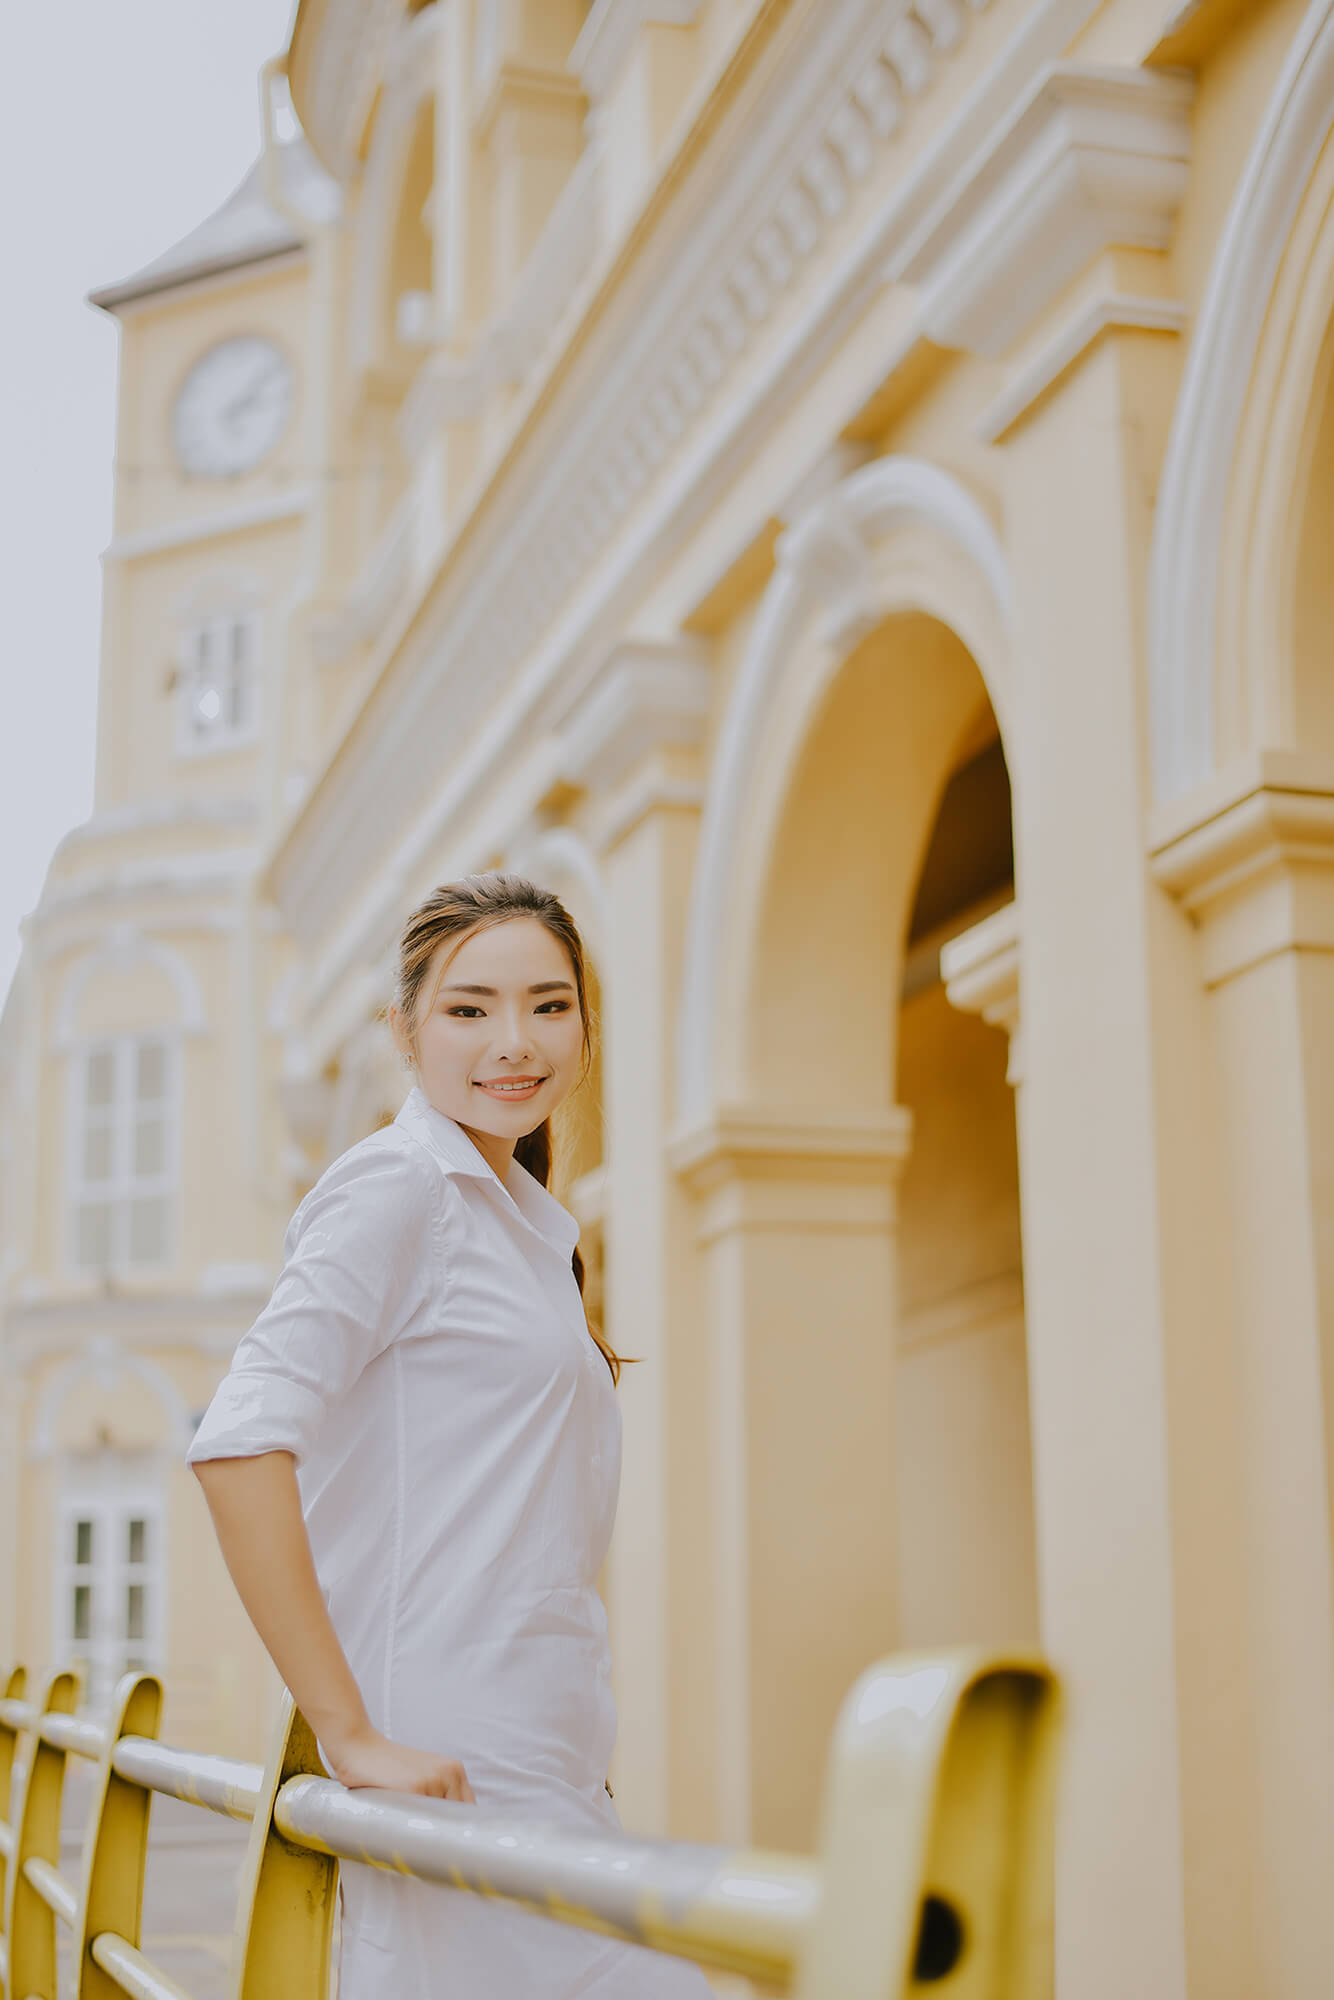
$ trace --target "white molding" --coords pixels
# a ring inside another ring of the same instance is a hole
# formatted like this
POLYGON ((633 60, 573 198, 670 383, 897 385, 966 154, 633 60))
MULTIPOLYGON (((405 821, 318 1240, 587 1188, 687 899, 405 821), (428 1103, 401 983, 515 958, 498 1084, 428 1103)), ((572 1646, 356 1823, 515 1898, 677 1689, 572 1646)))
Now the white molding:
POLYGON ((577 914, 580 931, 596 960, 609 948, 610 907, 604 878, 594 851, 575 829, 561 824, 533 830, 515 841, 506 856, 506 869, 553 888, 563 878, 574 884, 579 907, 577 914))
POLYGON ((1233 463, 1246 397, 1277 271, 1303 194, 1334 122, 1334 0, 1313 0, 1289 50, 1226 218, 1186 359, 1159 484, 1148 580, 1148 640, 1152 774, 1155 800, 1170 801, 1207 777, 1216 757, 1215 661, 1222 536, 1233 463))
POLYGON ((210 799, 193 795, 185 797, 138 800, 105 809, 67 831, 54 850, 55 857, 79 845, 144 831, 174 830, 187 826, 233 827, 255 824, 259 813, 253 799, 242 797, 210 799))
POLYGON ((80 1352, 71 1357, 43 1386, 37 1405, 28 1456, 37 1461, 48 1459, 55 1451, 55 1433, 61 1409, 71 1389, 81 1380, 94 1379, 103 1389, 110 1389, 124 1376, 129 1375, 151 1391, 167 1413, 171 1437, 183 1452, 195 1430, 185 1398, 165 1369, 143 1355, 126 1350, 114 1334, 108 1332, 89 1335, 80 1352))
POLYGON ((1026 331, 1075 274, 1112 245, 1166 250, 1187 184, 1194 78, 1182 73, 1057 63, 1042 74, 1000 130, 987 139, 912 237, 886 262, 887 277, 922 287, 918 316, 922 331, 938 344, 988 356, 1001 355, 1026 331))
MULTIPOLYGON (((159 897, 187 899, 236 895, 253 876, 259 850, 246 847, 184 854, 157 854, 77 872, 45 887, 38 905, 25 918, 20 928, 26 937, 78 912, 105 907, 109 901, 145 903, 159 897)), ((202 911, 197 916, 202 927, 202 911)))
POLYGON ((940 969, 948 1003, 958 1011, 979 1015, 988 1024, 1002 1029, 1009 1038, 1008 1083, 1018 1085, 1023 1073, 1020 985, 1021 955, 1021 914, 1018 902, 1013 900, 946 944, 940 950, 940 969))
POLYGON ((694 21, 700 10, 701 0, 595 0, 569 58, 569 65, 591 102, 596 102, 613 86, 630 55, 641 28, 652 22, 686 27, 694 21))
POLYGON ((1046 394, 1076 362, 1107 333, 1136 328, 1145 333, 1180 333, 1189 317, 1189 308, 1178 299, 1145 298, 1134 292, 1106 292, 1082 306, 984 410, 973 425, 973 435, 986 444, 997 444, 1046 394))
MULTIPOLYGON (((870 551, 902 525, 926 525, 960 550, 981 579, 1007 630, 1013 619, 1013 590, 1006 558, 995 529, 975 499, 939 468, 919 459, 897 456, 872 462, 825 495, 776 545, 777 567, 762 599, 717 740, 691 890, 679 1022, 677 1069, 682 1122, 693 1125, 707 1118, 715 1096, 715 1052, 724 942, 732 914, 734 860, 772 692, 813 615, 823 617, 822 638, 840 650, 887 614, 879 594, 870 551)), ((1015 741, 1012 695, 1008 689, 990 688, 992 703, 1009 744, 1015 741)))
POLYGON ((711 679, 706 650, 701 642, 684 637, 671 642, 627 641, 612 651, 574 709, 561 720, 558 758, 561 775, 591 791, 605 793, 620 785, 643 759, 664 746, 697 745, 702 739, 711 701, 711 679))
POLYGON ((316 490, 308 483, 289 492, 247 501, 198 517, 174 520, 153 528, 114 537, 101 554, 103 562, 122 562, 186 547, 304 516, 313 504, 316 490))
POLYGON ((1176 899, 1201 933, 1201 972, 1206 987, 1216 986, 1284 952, 1334 953, 1334 758, 1262 750, 1248 754, 1188 795, 1153 814, 1151 868, 1156 881, 1176 899))
POLYGON ((107 928, 100 949, 92 951, 71 966, 57 999, 52 1028, 52 1048, 56 1053, 68 1054, 85 1039, 75 1028, 78 1007, 89 984, 103 969, 122 973, 147 960, 165 975, 174 989, 179 1010, 177 1021, 163 1025, 178 1033, 197 1035, 208 1031, 202 988, 194 969, 183 955, 158 937, 148 936, 129 923, 116 923, 107 928))

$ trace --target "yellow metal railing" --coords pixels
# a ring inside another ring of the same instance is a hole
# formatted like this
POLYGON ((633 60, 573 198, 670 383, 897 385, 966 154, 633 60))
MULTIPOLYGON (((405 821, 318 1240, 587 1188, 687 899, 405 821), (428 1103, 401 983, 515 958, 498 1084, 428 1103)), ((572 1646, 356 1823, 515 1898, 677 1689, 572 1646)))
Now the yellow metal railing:
POLYGON ((328 1990, 338 1861, 344 1857, 515 1902, 557 1919, 785 1988, 802 2000, 897 2000, 947 1980, 950 2000, 1041 2000, 1050 1993, 1053 1788, 1059 1701, 1051 1673, 1032 1658, 965 1653, 891 1660, 867 1669, 846 1698, 834 1734, 826 1777, 820 1857, 619 1837, 599 1840, 492 1816, 486 1809, 400 1793, 346 1789, 324 1775, 311 1730, 287 1698, 266 1767, 172 1749, 157 1741, 163 1690, 153 1675, 126 1675, 105 1726, 75 1714, 79 1686, 70 1672, 51 1675, 38 1702, 28 1702, 23 1670, 13 1672, 0 1705, 0 1992, 9 2000, 56 2000, 57 1925, 74 1938, 76 2000, 190 2000, 139 1948, 151 1797, 158 1792, 252 1824, 235 1921, 232 1992, 236 2000, 323 2000, 328 1990), (67 1759, 73 1754, 97 1765, 78 1885, 59 1871, 61 1800, 67 1759), (18 1738, 31 1738, 21 1803, 11 1801, 18 1738))

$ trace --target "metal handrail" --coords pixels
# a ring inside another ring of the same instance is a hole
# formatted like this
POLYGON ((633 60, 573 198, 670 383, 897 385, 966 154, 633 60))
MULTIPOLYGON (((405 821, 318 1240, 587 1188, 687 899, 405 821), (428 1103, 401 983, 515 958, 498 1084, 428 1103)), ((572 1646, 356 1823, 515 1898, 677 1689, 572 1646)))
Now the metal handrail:
POLYGON ((142 1950, 139 1932, 151 1794, 158 1792, 252 1824, 236 1917, 236 2000, 316 2000, 328 1987, 338 1862, 352 1860, 508 1900, 554 1919, 784 1987, 804 2000, 876 2000, 963 1970, 995 2000, 1038 2000, 1050 1993, 1051 1849, 1057 1693, 1051 1673, 1034 1658, 961 1654, 884 1662, 865 1673, 845 1700, 830 1751, 819 1858, 617 1835, 594 1836, 414 1794, 345 1788, 326 1775, 313 1733, 287 1696, 266 1765, 174 1749, 156 1740, 163 1690, 153 1675, 126 1675, 105 1726, 77 1714, 74 1676, 54 1674, 38 1702, 25 1701, 23 1673, 14 1673, 0 1702, 1 1992, 18 2000, 55 2000, 55 1925, 62 1921, 76 1933, 78 2000, 116 1990, 142 2000, 191 2000, 142 1950), (58 1870, 61 1785, 69 1755, 96 1759, 98 1775, 80 1889, 58 1870), (14 1747, 20 1733, 33 1740, 21 1811, 9 1813, 14 1747))

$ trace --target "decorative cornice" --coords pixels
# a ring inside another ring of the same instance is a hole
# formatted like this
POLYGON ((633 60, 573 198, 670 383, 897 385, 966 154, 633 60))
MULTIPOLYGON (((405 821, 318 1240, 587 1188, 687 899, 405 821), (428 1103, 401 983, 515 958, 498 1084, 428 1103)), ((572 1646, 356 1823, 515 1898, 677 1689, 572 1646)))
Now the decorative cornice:
POLYGON ((570 66, 590 100, 597 102, 615 82, 630 55, 641 28, 651 23, 683 26, 691 24, 699 13, 701 0, 595 0, 570 56, 570 66))
MULTIPOLYGON (((805 378, 876 296, 885 255, 913 229, 1015 95, 1088 21, 1097 0, 1040 0, 925 147, 918 165, 869 214, 836 271, 748 381, 706 463, 668 482, 627 535, 631 505, 746 359, 764 319, 757 273, 779 290, 795 285, 909 105, 907 88, 889 57, 891 29, 879 0, 821 11, 782 79, 751 107, 752 128, 726 176, 692 175, 664 228, 652 310, 613 324, 604 312, 602 359, 555 392, 544 378, 525 381, 513 431, 539 455, 532 462, 516 442, 501 466, 487 473, 427 609, 419 604, 412 640, 394 646, 392 674, 371 696, 378 726, 353 725, 310 797, 281 834, 270 866, 273 890, 310 953, 313 1009, 357 980, 404 885, 440 844, 492 767, 502 727, 511 736, 590 639, 611 638, 634 580, 681 541, 805 378), (615 533, 623 546, 595 596, 566 612, 566 599, 615 533), (444 728, 461 752, 455 774, 442 786, 434 746, 444 728), (366 850, 364 828, 382 825, 383 849, 366 850), (506 506, 514 477, 522 497, 506 506), (496 718, 481 734, 483 706, 496 718)), ((952 18, 942 13, 934 36, 922 29, 936 72, 952 18)))
POLYGON ((54 859, 80 846, 136 833, 204 826, 226 829, 255 824, 259 814, 254 799, 242 797, 210 799, 194 795, 133 801, 107 808, 69 830, 56 845, 54 859))
POLYGON ((23 921, 24 929, 39 930, 74 913, 91 908, 100 909, 104 916, 109 902, 140 905, 158 898, 198 898, 237 893, 252 876, 259 853, 253 846, 221 850, 205 850, 180 855, 167 853, 150 855, 96 869, 88 868, 47 884, 38 904, 23 921))
POLYGON ((1079 270, 1112 245, 1166 250, 1188 179, 1193 78, 1183 74, 1055 63, 1037 82, 999 131, 987 139, 912 238, 887 260, 887 276, 921 286, 919 324, 936 343, 994 357, 1007 351, 1079 270))
POLYGON ((167 522, 157 527, 114 537, 101 554, 103 562, 123 562, 241 533, 272 524, 297 519, 307 513, 314 501, 314 487, 303 485, 290 491, 236 504, 204 516, 167 522))
POLYGON ((604 794, 619 786, 644 759, 665 746, 689 746, 701 741, 710 706, 712 686, 706 651, 700 642, 682 637, 673 642, 628 641, 612 651, 574 709, 560 721, 559 771, 568 781, 604 794))
POLYGON ((1257 752, 1154 819, 1150 866, 1157 881, 1182 905, 1200 931, 1204 982, 1212 987, 1280 953, 1295 950, 1334 952, 1334 759, 1257 752))
POLYGON ((859 1121, 823 1119, 808 1109, 783 1110, 759 1105, 725 1107, 714 1121, 676 1133, 668 1144, 668 1157, 674 1169, 694 1191, 702 1193, 723 1182, 740 1177, 874 1180, 895 1179, 911 1152, 912 1116, 908 1108, 896 1105, 879 1117, 859 1121))
POLYGON ((973 426, 975 435, 990 445, 1000 441, 1023 417, 1027 416, 1077 360, 1109 332, 1129 329, 1177 334, 1185 327, 1189 310, 1183 303, 1169 299, 1114 293, 1091 299, 1047 342, 998 397, 987 406, 973 426))
POLYGON ((1009 1037, 1008 1081, 1013 1085, 1022 1081, 1020 993, 1020 915, 1018 903, 1013 901, 940 948, 940 968, 948 1002, 959 1011, 979 1015, 987 1023, 1003 1030, 1009 1037))
POLYGON ((837 1121, 804 1109, 785 1110, 767 1106, 728 1106, 710 1123, 678 1132, 667 1145, 668 1160, 701 1206, 700 1237, 705 1241, 739 1230, 812 1230, 832 1234, 887 1234, 894 1222, 897 1183, 911 1150, 912 1114, 905 1107, 893 1106, 877 1119, 837 1121))

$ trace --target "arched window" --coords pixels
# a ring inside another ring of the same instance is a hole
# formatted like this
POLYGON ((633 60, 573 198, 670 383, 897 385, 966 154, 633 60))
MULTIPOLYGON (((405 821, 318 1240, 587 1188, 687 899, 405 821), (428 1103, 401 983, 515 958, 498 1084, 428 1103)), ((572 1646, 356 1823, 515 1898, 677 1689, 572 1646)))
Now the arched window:
POLYGON ((79 1275, 129 1273, 166 1267, 174 1258, 173 1224, 179 1153, 179 1053, 175 1037, 160 1032, 98 1037, 76 1051, 72 1072, 69 1264, 79 1275))

